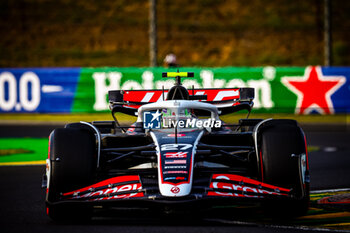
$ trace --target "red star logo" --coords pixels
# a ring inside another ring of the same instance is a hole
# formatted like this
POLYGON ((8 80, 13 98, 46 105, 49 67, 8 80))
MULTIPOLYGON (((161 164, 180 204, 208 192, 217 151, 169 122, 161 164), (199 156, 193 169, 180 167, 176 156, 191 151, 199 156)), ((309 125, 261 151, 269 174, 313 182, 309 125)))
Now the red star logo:
POLYGON ((282 77, 282 83, 297 95, 298 97, 296 108, 296 114, 309 114, 313 110, 314 110, 322 114, 333 114, 334 112, 333 104, 331 99, 331 95, 337 91, 346 81, 346 78, 343 76, 323 76, 322 72, 320 67, 307 67, 305 71, 304 76, 290 77, 282 77))

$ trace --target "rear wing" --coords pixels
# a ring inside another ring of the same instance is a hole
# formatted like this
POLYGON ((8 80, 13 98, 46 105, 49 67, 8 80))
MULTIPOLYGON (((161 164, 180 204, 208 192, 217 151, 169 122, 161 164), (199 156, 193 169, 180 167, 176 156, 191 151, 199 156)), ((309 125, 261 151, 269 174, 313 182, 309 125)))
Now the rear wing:
MULTIPOLYGON (((246 109, 250 111, 253 105, 254 93, 254 88, 212 88, 208 89, 193 89, 188 90, 189 94, 189 100, 206 102, 217 106, 220 111, 224 114, 237 111, 242 109, 246 109), (235 109, 235 111, 231 110, 235 109)), ((114 90, 108 92, 110 106, 113 112, 121 112, 132 115, 136 113, 138 108, 145 104, 153 103, 166 100, 167 98, 168 90, 114 90)))

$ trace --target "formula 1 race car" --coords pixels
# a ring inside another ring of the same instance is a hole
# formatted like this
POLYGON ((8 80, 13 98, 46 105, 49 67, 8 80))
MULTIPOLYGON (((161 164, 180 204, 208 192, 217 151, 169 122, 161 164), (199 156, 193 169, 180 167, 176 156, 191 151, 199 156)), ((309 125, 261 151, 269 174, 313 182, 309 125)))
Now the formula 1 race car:
POLYGON ((168 90, 121 90, 109 91, 109 102, 114 121, 101 121, 72 123, 54 130, 49 136, 49 149, 43 186, 47 188, 46 201, 46 209, 48 216, 55 220, 67 220, 71 218, 89 218, 97 208, 160 208, 184 207, 207 208, 215 206, 243 205, 247 203, 257 203, 274 213, 279 215, 298 216, 306 213, 309 202, 309 170, 305 135, 295 120, 251 119, 241 119, 238 124, 229 124, 222 121, 218 116, 244 110, 251 111, 253 106, 254 88, 186 89, 181 83, 181 77, 195 77, 192 72, 163 72, 163 78, 175 78, 175 85, 168 90), (115 117, 116 112, 137 116, 137 121, 130 126, 121 126, 115 117))

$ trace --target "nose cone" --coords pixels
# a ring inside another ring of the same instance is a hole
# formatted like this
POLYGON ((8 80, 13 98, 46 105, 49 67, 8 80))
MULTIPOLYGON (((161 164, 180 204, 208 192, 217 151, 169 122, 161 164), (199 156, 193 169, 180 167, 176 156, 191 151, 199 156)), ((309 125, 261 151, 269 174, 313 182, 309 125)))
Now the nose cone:
POLYGON ((160 192, 163 196, 172 197, 179 197, 189 195, 191 191, 192 185, 192 181, 191 183, 181 184, 176 185, 172 184, 168 184, 162 183, 164 184, 159 184, 160 192))
POLYGON ((154 130, 150 132, 152 138, 156 145, 158 161, 158 184, 161 195, 168 197, 179 197, 189 195, 191 192, 192 187, 194 159, 197 144, 204 132, 202 129, 196 130, 173 131, 165 130, 159 129, 161 130, 154 130))

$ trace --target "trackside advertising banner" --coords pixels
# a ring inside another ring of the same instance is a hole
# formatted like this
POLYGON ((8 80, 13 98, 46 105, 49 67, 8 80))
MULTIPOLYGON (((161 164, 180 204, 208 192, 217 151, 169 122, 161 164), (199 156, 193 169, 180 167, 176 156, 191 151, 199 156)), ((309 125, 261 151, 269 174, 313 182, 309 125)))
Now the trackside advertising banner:
MULTIPOLYGON (((109 111, 108 107, 107 94, 109 90, 126 89, 159 89, 171 87, 174 82, 173 78, 162 78, 161 72, 176 71, 176 70, 161 68, 131 68, 19 68, 0 69, 0 113, 28 113, 32 112, 47 113, 80 113, 103 112, 109 111)), ((180 71, 188 71, 196 73, 194 78, 183 79, 183 85, 189 88, 218 88, 241 87, 251 87, 255 88, 254 112, 269 113, 284 113, 307 114, 314 113, 325 114, 346 113, 350 112, 350 67, 330 67, 310 66, 308 67, 260 67, 256 68, 242 67, 208 68, 194 68, 188 67, 180 68, 180 71)))

